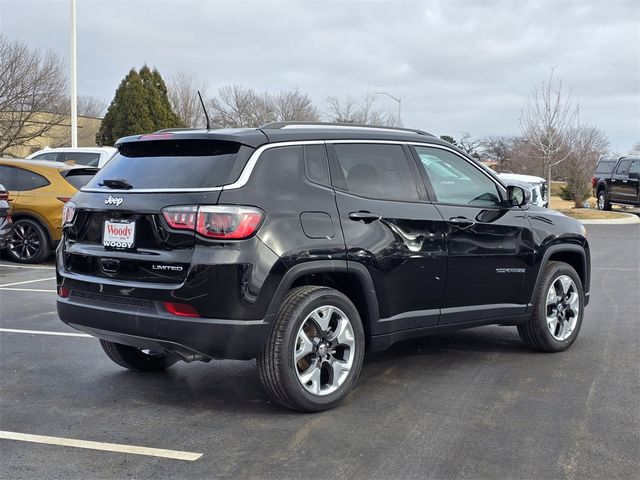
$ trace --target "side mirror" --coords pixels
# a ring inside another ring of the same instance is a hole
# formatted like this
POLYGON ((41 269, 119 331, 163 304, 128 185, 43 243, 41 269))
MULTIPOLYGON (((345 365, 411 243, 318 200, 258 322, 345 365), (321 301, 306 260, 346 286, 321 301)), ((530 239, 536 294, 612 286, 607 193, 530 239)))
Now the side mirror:
POLYGON ((507 188, 507 198, 506 202, 508 207, 519 206, 524 206, 530 203, 531 197, 530 191, 520 186, 514 185, 508 185, 507 188))

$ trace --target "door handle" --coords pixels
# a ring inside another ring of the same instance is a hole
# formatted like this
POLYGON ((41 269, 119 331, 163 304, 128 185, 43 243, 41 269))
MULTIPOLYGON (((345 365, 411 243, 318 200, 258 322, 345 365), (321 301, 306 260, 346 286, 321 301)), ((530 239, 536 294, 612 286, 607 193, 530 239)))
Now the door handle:
POLYGON ((366 211, 360 211, 356 212, 351 212, 348 216, 350 220, 357 221, 367 224, 371 223, 380 219, 382 217, 378 214, 373 213, 366 211))
POLYGON ((621 181, 624 183, 625 183, 629 182, 626 180, 621 181))
POLYGON ((461 229, 466 229, 474 225, 476 223, 475 222, 465 217, 453 217, 449 219, 449 223, 461 229))

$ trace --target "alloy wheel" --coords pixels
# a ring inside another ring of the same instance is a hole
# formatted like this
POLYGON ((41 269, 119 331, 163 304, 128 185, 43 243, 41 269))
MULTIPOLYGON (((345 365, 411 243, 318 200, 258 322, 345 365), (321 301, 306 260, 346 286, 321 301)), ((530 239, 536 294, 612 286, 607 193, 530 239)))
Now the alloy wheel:
POLYGON ((546 316, 547 326, 551 335, 555 340, 564 341, 570 337, 575 329, 580 311, 580 296, 575 283, 568 275, 561 275, 553 281, 549 289, 546 300, 546 316))
POLYGON ((12 230, 11 237, 9 243, 9 249, 15 258, 25 261, 27 261, 35 257, 39 253, 42 246, 42 240, 36 228, 29 224, 25 223, 16 222, 12 230))
POLYGON ((355 355, 355 337, 353 328, 349 319, 343 311, 333 306, 322 306, 313 310, 306 318, 299 329, 296 338, 293 361, 298 380, 309 393, 319 396, 329 395, 337 390, 347 379, 352 368, 355 355))

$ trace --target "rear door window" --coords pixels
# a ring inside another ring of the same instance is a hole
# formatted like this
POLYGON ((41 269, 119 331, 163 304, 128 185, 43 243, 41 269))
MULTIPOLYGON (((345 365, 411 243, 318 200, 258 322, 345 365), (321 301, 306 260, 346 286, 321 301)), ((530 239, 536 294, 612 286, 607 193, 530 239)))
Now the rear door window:
POLYGON ((607 174, 608 174, 612 173, 614 168, 615 168, 616 162, 617 161, 600 161, 597 166, 596 169, 596 173, 607 174))
POLYGON ((412 173, 408 159, 401 145, 383 144, 333 144, 340 170, 334 182, 335 187, 353 194, 364 197, 383 200, 410 201, 418 201, 419 197, 415 177, 412 173))
POLYGON ((16 190, 21 191, 28 191, 33 190, 49 185, 50 183, 45 177, 34 172, 20 168, 15 168, 15 180, 16 190))
POLYGON ((231 184, 238 178, 254 149, 235 142, 203 140, 183 140, 177 141, 156 140, 127 143, 121 146, 118 152, 87 185, 88 188, 101 188, 102 180, 124 179, 135 189, 176 189, 211 188, 231 184))
POLYGON ((621 161, 616 170, 616 175, 624 175, 628 173, 630 164, 631 162, 628 160, 624 160, 622 161, 621 161))

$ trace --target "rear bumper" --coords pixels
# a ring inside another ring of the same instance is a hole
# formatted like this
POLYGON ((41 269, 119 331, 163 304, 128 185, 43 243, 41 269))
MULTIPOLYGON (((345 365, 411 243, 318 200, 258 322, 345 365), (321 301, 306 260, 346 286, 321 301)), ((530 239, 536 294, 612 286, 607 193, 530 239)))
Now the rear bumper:
POLYGON ((208 358, 249 359, 257 357, 269 335, 271 327, 269 320, 233 320, 181 317, 158 311, 154 312, 128 311, 113 308, 83 299, 78 301, 71 298, 58 298, 57 305, 58 314, 61 320, 72 327, 101 339, 136 347, 171 351, 178 354, 185 360, 208 358))

